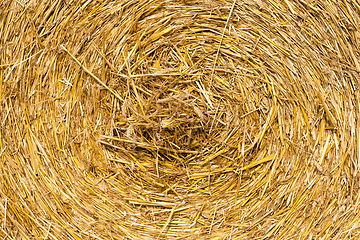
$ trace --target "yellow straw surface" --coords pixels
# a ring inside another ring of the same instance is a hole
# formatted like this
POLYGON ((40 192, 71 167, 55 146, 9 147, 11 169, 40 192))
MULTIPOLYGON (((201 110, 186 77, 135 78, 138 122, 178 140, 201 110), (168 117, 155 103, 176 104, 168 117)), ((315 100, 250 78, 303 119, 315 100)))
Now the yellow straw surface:
POLYGON ((360 101, 359 96, 360 62, 360 4, 354 0, 325 0, 321 1, 299 0, 193 0, 132 0, 121 1, 65 0, 43 1, 0 0, 0 238, 5 239, 339 239, 360 239, 360 101))

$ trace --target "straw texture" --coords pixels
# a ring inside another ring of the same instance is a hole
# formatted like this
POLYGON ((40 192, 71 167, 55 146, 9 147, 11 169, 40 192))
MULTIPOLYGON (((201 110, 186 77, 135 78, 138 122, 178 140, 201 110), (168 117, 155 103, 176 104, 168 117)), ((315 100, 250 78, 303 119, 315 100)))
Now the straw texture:
POLYGON ((360 239, 360 139, 359 76, 360 4, 354 0, 325 0, 321 1, 299 0, 214 0, 192 1, 160 0, 100 1, 84 0, 24 1, 0 1, 0 237, 5 239, 360 239))

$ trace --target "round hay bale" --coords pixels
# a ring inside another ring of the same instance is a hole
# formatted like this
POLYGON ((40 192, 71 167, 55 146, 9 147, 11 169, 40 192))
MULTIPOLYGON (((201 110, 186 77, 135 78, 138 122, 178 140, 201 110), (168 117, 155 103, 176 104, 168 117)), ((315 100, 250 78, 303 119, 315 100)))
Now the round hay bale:
POLYGON ((360 237, 359 182, 360 161, 359 82, 359 29, 360 5, 355 1, 266 0, 138 1, 30 1, 0 1, 0 182, 0 237, 12 239, 355 239, 360 237))

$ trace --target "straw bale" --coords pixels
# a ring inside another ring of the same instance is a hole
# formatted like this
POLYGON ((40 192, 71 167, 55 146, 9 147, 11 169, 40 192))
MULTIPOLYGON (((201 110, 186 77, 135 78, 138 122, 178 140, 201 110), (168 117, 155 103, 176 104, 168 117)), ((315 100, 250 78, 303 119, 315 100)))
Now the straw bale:
POLYGON ((360 139, 359 76, 360 5, 357 1, 263 0, 137 0, 115 1, 67 0, 39 1, 3 0, 0 4, 0 237, 5 239, 360 239, 360 139))

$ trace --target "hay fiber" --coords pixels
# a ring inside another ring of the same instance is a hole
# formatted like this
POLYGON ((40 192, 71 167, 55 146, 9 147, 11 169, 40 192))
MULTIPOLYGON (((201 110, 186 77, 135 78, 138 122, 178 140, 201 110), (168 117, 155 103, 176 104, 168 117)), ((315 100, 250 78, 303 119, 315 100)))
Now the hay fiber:
POLYGON ((360 4, 355 0, 134 0, 48 0, 0 0, 0 238, 6 239, 360 239, 360 115, 359 100, 360 58, 359 39, 360 4))

